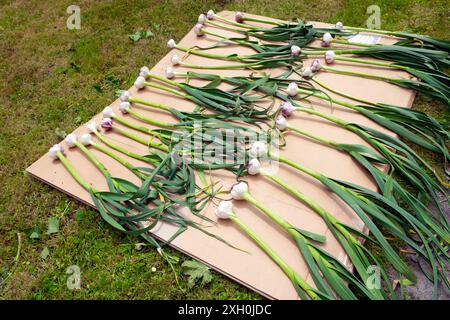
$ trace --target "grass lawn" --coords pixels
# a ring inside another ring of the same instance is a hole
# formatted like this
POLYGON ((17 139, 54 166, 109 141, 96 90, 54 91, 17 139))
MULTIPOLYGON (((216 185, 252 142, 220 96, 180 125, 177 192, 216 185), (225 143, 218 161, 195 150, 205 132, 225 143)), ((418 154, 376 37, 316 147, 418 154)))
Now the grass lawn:
MULTIPOLYGON (((171 37, 179 40, 192 27, 200 13, 212 8, 217 12, 221 10, 237 10, 285 19, 297 17, 328 22, 342 21, 349 26, 365 26, 366 8, 374 3, 380 6, 382 29, 406 29, 446 39, 450 38, 449 10, 448 1, 367 0, 243 1, 142 1, 96 1, 90 0, 72 1, 62 0, 46 1, 0 0, 0 272, 0 298, 8 299, 260 299, 259 295, 216 273, 209 285, 190 288, 180 265, 187 257, 172 250, 168 251, 181 259, 174 267, 180 279, 178 285, 171 269, 153 249, 147 247, 140 250, 134 246, 140 239, 124 236, 111 230, 94 211, 70 199, 62 193, 27 176, 23 170, 61 139, 56 135, 61 130, 68 133, 93 116, 114 99, 114 91, 131 87, 138 69, 143 65, 153 66, 167 52, 166 41, 171 37), (68 15, 66 9, 71 3, 81 7, 81 30, 70 30, 65 26, 68 15), (78 265, 81 270, 81 290, 68 290, 66 269, 71 265, 78 265), (127 37, 141 28, 152 30, 155 35, 134 43, 127 37), (60 218, 59 232, 47 234, 49 217, 60 218), (42 231, 39 239, 29 239, 31 228, 38 228, 42 231), (18 250, 18 233, 21 240, 20 256, 15 260, 18 250)), ((413 108, 427 112, 439 119, 450 119, 448 109, 439 103, 419 96, 413 108)), ((442 166, 441 159, 432 159, 437 167, 442 166)), ((421 151, 428 160, 432 157, 421 151)))

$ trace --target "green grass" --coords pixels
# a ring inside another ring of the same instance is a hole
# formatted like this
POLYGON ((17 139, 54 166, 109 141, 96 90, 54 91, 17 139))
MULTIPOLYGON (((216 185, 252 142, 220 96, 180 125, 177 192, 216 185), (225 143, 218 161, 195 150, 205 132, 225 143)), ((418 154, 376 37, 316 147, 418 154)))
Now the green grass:
MULTIPOLYGON (((366 19, 366 6, 373 4, 381 5, 382 29, 405 29, 449 39, 448 2, 443 0, 430 2, 401 0, 391 1, 330 1, 326 0, 304 1, 144 1, 78 1, 81 11, 81 30, 66 29, 67 8, 73 1, 0 1, 0 123, 0 297, 8 299, 93 299, 178 299, 252 299, 261 297, 215 272, 211 285, 187 289, 187 282, 181 272, 181 262, 188 258, 172 250, 168 252, 181 258, 175 269, 181 281, 178 285, 170 268, 151 247, 136 251, 135 244, 141 240, 119 234, 111 230, 95 212, 70 199, 58 191, 27 176, 23 170, 47 151, 48 147, 60 140, 54 130, 58 128, 69 132, 97 113, 113 99, 115 90, 130 87, 141 65, 153 66, 167 51, 165 44, 168 38, 180 39, 193 25, 199 13, 212 8, 216 10, 238 10, 280 18, 300 18, 333 22, 340 20, 349 25, 363 26, 366 19), (66 288, 67 267, 77 264, 81 269, 81 289, 72 291, 66 288), (127 37, 140 28, 151 29, 156 35, 133 44, 127 37), (62 216, 60 232, 46 236, 47 221, 50 216, 62 216), (32 240, 27 237, 26 230, 36 226, 44 231, 40 240, 32 240), (18 263, 13 268, 18 246, 17 232, 21 234, 22 244, 18 263), (49 247, 49 255, 45 260, 40 256, 44 247, 49 247), (151 273, 153 265, 158 269, 151 273)), ((413 107, 427 112, 441 119, 450 119, 446 106, 419 97, 413 107)), ((438 167, 440 159, 432 160, 438 167)), ((430 160, 433 156, 423 153, 430 160)))

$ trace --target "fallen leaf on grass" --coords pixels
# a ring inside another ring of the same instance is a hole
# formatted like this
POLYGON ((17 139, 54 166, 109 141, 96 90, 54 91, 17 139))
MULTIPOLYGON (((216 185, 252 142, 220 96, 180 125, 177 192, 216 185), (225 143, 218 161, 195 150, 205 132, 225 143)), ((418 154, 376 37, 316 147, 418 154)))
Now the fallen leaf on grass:
POLYGON ((154 36, 154 33, 149 30, 144 30, 142 29, 137 31, 133 34, 129 35, 129 38, 134 42, 138 42, 139 40, 153 36, 154 36))
POLYGON ((203 264, 199 262, 194 260, 186 261, 182 264, 183 270, 183 274, 187 275, 189 276, 188 281, 188 287, 191 288, 200 283, 201 286, 204 286, 212 281, 212 275, 210 271, 210 268, 203 264))

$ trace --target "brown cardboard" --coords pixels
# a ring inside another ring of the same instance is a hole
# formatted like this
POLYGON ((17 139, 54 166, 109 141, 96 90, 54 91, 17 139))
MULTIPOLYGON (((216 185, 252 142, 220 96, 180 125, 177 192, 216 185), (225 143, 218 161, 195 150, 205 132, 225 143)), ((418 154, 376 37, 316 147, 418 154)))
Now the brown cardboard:
MULTIPOLYGON (((236 250, 194 229, 189 229, 171 243, 173 247, 190 256, 207 264, 216 270, 271 299, 298 299, 297 295, 290 282, 272 260, 265 255, 256 245, 229 221, 221 221, 207 229, 250 253, 236 250)), ((292 133, 287 136, 287 149, 281 151, 282 155, 331 177, 350 181, 371 188, 376 188, 368 176, 349 156, 292 133)), ((327 236, 326 250, 349 265, 346 255, 323 222, 313 211, 262 177, 249 177, 251 193, 294 225, 327 236)), ((262 214, 245 203, 235 201, 236 212, 241 219, 260 235, 303 277, 313 284, 304 262, 296 246, 290 237, 262 214)), ((319 79, 337 89, 368 100, 410 107, 414 98, 413 92, 384 82, 328 73, 320 73, 319 79)), ((350 209, 318 183, 310 178, 281 164, 278 175, 318 202, 331 213, 346 223, 363 231, 363 226, 350 209)), ((91 206, 92 202, 87 192, 73 180, 62 164, 44 155, 26 170, 32 176, 91 206)), ((319 118, 300 113, 288 119, 290 123, 307 131, 336 141, 350 143, 363 143, 358 137, 319 118)), ((83 177, 98 189, 107 189, 103 177, 79 150, 67 150, 67 157, 83 177)), ((147 88, 137 92, 135 88, 130 88, 131 93, 142 98, 166 104, 184 110, 192 110, 193 104, 157 90, 147 88)), ((126 169, 103 154, 91 149, 114 175, 138 182, 136 178, 126 169)), ((377 125, 359 114, 338 106, 333 106, 335 116, 380 129, 377 125)), ((335 67, 394 76, 407 76, 399 72, 344 63, 336 63, 335 67)), ((112 132, 107 135, 133 152, 148 154, 148 148, 112 132)), ((195 45, 206 46, 216 40, 208 36, 198 39, 191 30, 179 43, 186 48, 195 45)), ((147 116, 163 121, 174 122, 173 118, 162 112, 135 105, 133 109, 147 116)), ((171 66, 170 59, 176 50, 172 50, 152 69, 152 73, 163 75, 167 66, 171 66)), ((213 179, 220 182, 226 189, 234 183, 231 173, 222 171, 213 173, 213 179)), ((167 240, 175 230, 173 226, 164 224, 157 227, 153 232, 156 237, 167 240)), ((224 65, 228 62, 189 56, 185 62, 193 64, 224 65)), ((247 54, 253 50, 233 45, 211 51, 213 52, 247 54)), ((244 75, 250 72, 242 70, 193 70, 224 75, 244 75)), ((312 100, 315 109, 331 113, 329 104, 312 100)), ((215 204, 209 204, 203 213, 215 221, 215 204)), ((233 19, 233 12, 221 12, 221 16, 233 19)), ((116 100, 111 105, 117 114, 120 101, 116 100)), ((81 134, 87 132, 83 124, 74 133, 81 134)), ((102 117, 100 113, 93 119, 99 123, 102 117)), ((176 72, 187 71, 181 67, 176 67, 176 72)), ((126 158, 132 163, 139 164, 134 159, 126 158)), ((125 116, 134 122, 140 123, 130 116, 125 116)), ((180 56, 185 56, 184 52, 175 52, 180 56)), ((385 43, 389 43, 390 39, 382 38, 385 43)), ((104 106, 97 106, 100 112, 104 106)), ((232 34, 222 30, 222 34, 232 34)), ((201 84, 196 79, 193 84, 201 84)))

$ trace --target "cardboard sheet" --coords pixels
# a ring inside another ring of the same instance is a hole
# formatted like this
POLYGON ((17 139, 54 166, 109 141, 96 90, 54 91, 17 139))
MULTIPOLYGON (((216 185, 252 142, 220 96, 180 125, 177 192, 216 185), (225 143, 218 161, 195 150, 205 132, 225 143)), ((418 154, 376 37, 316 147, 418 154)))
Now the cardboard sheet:
MULTIPOLYGON (((299 299, 289 280, 272 260, 268 257, 244 234, 230 222, 221 221, 207 229, 250 253, 236 250, 194 229, 189 229, 171 243, 172 247, 208 265, 229 277, 271 299, 299 299)), ((292 133, 287 135, 287 147, 280 154, 331 177, 350 181, 374 189, 375 185, 364 171, 347 155, 292 133)), ((248 178, 251 193, 294 225, 327 236, 326 250, 351 267, 344 251, 330 233, 322 219, 310 209, 264 178, 257 176, 248 178)), ((318 79, 338 90, 372 101, 410 107, 415 96, 412 91, 379 81, 321 72, 318 79)), ((235 201, 236 212, 241 219, 260 235, 304 278, 313 285, 309 272, 296 246, 289 236, 255 209, 242 202, 235 201)), ((317 201, 323 207, 342 221, 363 231, 365 227, 356 216, 346 205, 319 183, 303 174, 280 164, 278 175, 299 190, 317 201)), ((44 155, 26 170, 30 175, 64 192, 78 200, 92 206, 89 194, 73 180, 62 164, 44 155)), ((290 124, 317 135, 340 142, 351 143, 365 143, 353 134, 317 117, 299 113, 289 119, 290 124)), ((69 160, 84 178, 88 180, 96 189, 107 190, 106 184, 102 175, 78 149, 66 149, 69 160)), ((129 91, 138 97, 172 106, 184 110, 193 110, 194 104, 155 89, 146 88, 138 92, 134 87, 129 91)), ((341 118, 380 129, 381 128, 366 118, 348 109, 335 105, 332 112, 329 104, 311 99, 314 108, 341 118)), ((138 182, 137 178, 112 159, 92 149, 113 175, 138 182)), ((335 67, 391 76, 409 76, 401 72, 346 63, 335 63, 335 67)), ((112 132, 107 134, 110 139, 136 153, 148 154, 148 148, 112 132)), ((184 47, 211 45, 218 40, 210 36, 199 38, 191 31, 178 43, 184 47)), ((133 109, 146 116, 163 121, 174 122, 173 118, 163 112, 134 104, 133 109)), ((183 52, 172 50, 150 71, 163 76, 173 54, 185 57, 183 52)), ((212 178, 226 189, 235 182, 231 174, 225 171, 217 171, 212 174, 212 178)), ((231 63, 189 55, 184 62, 201 65, 222 65, 231 63)), ((161 224, 151 232, 160 239, 168 239, 176 229, 171 225, 161 224)), ((233 45, 228 45, 210 52, 243 54, 254 53, 250 49, 233 45)), ((193 70, 201 72, 233 76, 249 74, 248 70, 193 70)), ((215 221, 215 205, 210 203, 203 213, 215 221)), ((99 114, 92 119, 100 123, 103 106, 98 106, 99 114)), ((218 15, 233 19, 234 12, 222 12, 218 15)), ((84 124, 74 131, 78 134, 87 133, 84 124)), ((116 100, 111 105, 117 114, 120 101, 116 100)), ((380 43, 390 43, 391 39, 381 37, 380 43)), ((176 67, 176 72, 186 72, 184 67, 176 67)), ((128 119, 136 123, 141 122, 127 114, 128 119)), ((122 156, 132 163, 141 164, 136 160, 122 156)), ((222 34, 233 35, 229 31, 220 30, 222 34)), ((282 70, 269 70, 273 74, 277 74, 282 70)), ((192 80, 193 85, 202 81, 192 80)), ((304 61, 308 66, 311 61, 304 61)))

